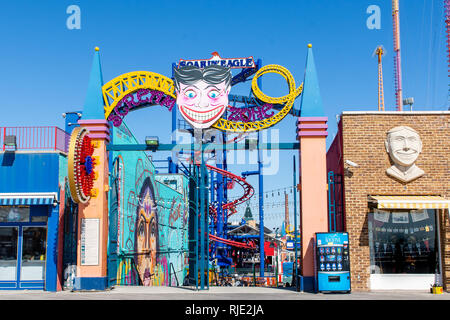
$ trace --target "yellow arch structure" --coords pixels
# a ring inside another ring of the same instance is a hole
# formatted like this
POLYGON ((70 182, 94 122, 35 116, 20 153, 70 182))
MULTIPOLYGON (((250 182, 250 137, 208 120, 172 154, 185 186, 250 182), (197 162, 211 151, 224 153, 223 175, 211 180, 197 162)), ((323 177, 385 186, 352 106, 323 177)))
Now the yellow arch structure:
MULTIPOLYGON (((292 74, 284 67, 277 65, 267 65, 258 70, 252 80, 252 89, 255 96, 260 100, 266 103, 275 104, 284 104, 284 106, 279 112, 268 118, 252 122, 238 122, 220 118, 212 127, 223 131, 238 132, 247 132, 256 131, 268 128, 281 121, 290 111, 296 98, 300 95, 303 89, 303 82, 297 89, 292 74), (261 76, 268 73, 275 73, 283 76, 287 82, 289 89, 289 93, 281 97, 270 97, 264 94, 257 85, 257 79, 261 76)), ((140 89, 148 89, 160 91, 176 100, 175 88, 173 80, 157 73, 144 71, 136 71, 123 74, 106 83, 102 88, 104 103, 105 119, 107 119, 118 103, 122 99, 127 95, 140 89)))
POLYGON ((125 73, 115 78, 103 85, 102 89, 104 102, 105 119, 107 119, 116 106, 118 102, 128 94, 140 89, 148 89, 160 91, 176 99, 174 83, 172 79, 154 72, 142 71, 135 71, 133 72, 125 73))

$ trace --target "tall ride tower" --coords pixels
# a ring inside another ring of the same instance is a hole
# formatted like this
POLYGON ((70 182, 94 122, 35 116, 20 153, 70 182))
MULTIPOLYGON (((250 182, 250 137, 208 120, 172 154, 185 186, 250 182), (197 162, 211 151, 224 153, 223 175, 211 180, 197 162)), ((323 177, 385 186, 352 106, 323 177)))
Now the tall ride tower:
POLYGON ((378 59, 378 111, 385 111, 384 100, 383 78, 382 63, 382 58, 385 54, 385 50, 382 46, 378 46, 375 50, 374 55, 376 55, 378 59))
POLYGON ((394 75, 395 87, 396 103, 396 107, 397 111, 402 111, 403 100, 402 95, 402 76, 401 65, 400 42, 400 32, 399 9, 399 0, 392 0, 392 6, 393 26, 394 48, 394 75))

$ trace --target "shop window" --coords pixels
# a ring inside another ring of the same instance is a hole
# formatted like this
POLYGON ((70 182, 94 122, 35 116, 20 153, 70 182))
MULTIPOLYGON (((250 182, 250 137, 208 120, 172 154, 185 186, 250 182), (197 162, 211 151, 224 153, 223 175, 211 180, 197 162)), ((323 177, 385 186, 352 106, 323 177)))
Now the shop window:
POLYGON ((35 222, 46 223, 48 219, 48 216, 31 216, 31 222, 35 222))
POLYGON ((429 209, 421 210, 381 210, 373 208, 369 214, 369 237, 371 268, 371 274, 434 274, 438 269, 438 228, 436 222, 436 210, 429 209))
POLYGON ((30 218, 30 207, 28 206, 0 206, 0 222, 29 222, 30 218))
POLYGON ((38 205, 36 206, 34 206, 30 207, 30 214, 31 222, 42 223, 46 223, 48 219, 48 210, 49 210, 48 206, 38 205))
POLYGON ((47 229, 44 227, 23 227, 23 237, 22 260, 21 280, 44 280, 45 276, 46 248, 47 229))
POLYGON ((11 281, 16 279, 17 253, 18 229, 17 227, 0 227, 0 280, 7 280, 11 281))

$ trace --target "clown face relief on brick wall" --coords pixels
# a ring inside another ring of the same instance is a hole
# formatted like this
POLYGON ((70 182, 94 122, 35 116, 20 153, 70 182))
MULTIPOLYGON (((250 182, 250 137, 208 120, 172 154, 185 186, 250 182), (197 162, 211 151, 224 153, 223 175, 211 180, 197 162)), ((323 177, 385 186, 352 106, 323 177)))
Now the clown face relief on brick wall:
POLYGON ((418 133, 412 128, 405 126, 400 126, 390 129, 387 133, 387 137, 385 143, 386 150, 394 164, 385 171, 388 175, 406 183, 421 177, 425 172, 416 165, 414 164, 422 150, 422 142, 418 133))
POLYGON ((203 68, 192 66, 187 66, 179 68, 174 68, 174 81, 177 98, 176 102, 179 110, 183 117, 193 128, 200 129, 206 129, 213 125, 224 113, 228 105, 228 96, 231 86, 231 68, 218 65, 210 65, 203 68))

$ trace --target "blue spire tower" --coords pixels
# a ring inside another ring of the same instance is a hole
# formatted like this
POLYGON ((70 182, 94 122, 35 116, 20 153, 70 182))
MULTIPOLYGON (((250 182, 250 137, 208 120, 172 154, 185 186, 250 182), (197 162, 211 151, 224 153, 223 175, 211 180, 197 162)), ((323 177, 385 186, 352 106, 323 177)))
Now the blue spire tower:
POLYGON ((325 117, 322 100, 320 93, 319 85, 314 59, 313 52, 311 44, 308 44, 308 50, 307 59, 305 71, 304 81, 304 85, 301 99, 300 116, 301 118, 314 117, 325 117))
POLYGON ((109 125, 105 117, 103 95, 102 89, 103 85, 103 79, 100 59, 99 48, 96 46, 93 60, 84 107, 82 116, 78 123, 87 127, 91 134, 89 135, 92 139, 103 138, 110 142, 109 131, 109 125))
POLYGON ((105 119, 104 112, 104 107, 102 89, 103 83, 102 70, 100 60, 99 48, 96 46, 93 60, 88 86, 83 112, 83 120, 101 119, 105 119))

